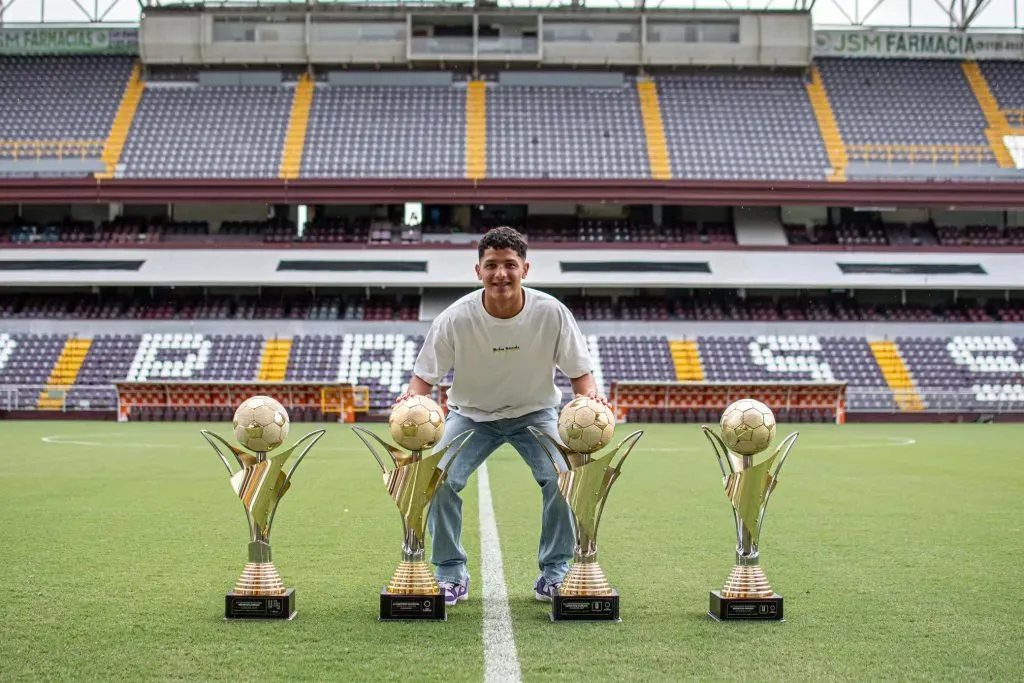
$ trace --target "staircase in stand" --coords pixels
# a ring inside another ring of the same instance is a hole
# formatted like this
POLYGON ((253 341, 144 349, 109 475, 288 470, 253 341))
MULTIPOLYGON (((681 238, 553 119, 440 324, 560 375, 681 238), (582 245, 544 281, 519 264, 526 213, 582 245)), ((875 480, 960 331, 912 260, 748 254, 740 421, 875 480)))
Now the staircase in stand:
POLYGON ((267 339, 264 344, 258 377, 259 381, 270 382, 280 382, 285 380, 292 343, 292 339, 267 339))
POLYGON ((989 87, 988 83, 976 62, 964 62, 961 66, 966 79, 972 90, 985 117, 987 125, 985 133, 998 165, 1002 168, 1015 168, 1015 163, 1004 141, 1004 137, 1011 134, 1011 126, 1006 117, 1000 109, 996 100, 989 87))
POLYGON ((893 342, 875 341, 870 343, 870 347, 886 381, 900 410, 910 412, 918 412, 924 409, 923 402, 916 388, 911 375, 900 354, 897 345, 893 342))
POLYGON ((486 177, 487 167, 486 138, 486 84, 482 81, 475 80, 468 83, 465 106, 466 122, 465 140, 466 148, 466 178, 470 180, 481 180, 486 177))
POLYGON ((669 157, 657 89, 656 85, 650 80, 642 80, 637 83, 637 90, 645 133, 651 178, 657 180, 671 180, 671 173, 669 157))
POLYGON ((95 174, 96 179, 113 179, 134 118, 145 88, 142 78, 141 65, 136 62, 124 91, 121 101, 105 143, 101 158, 106 167, 106 171, 95 174))
POLYGON ((314 93, 314 81, 307 74, 303 74, 295 88, 286 136, 282 151, 279 178, 286 180, 299 179, 310 112, 314 93))
POLYGON ((705 379, 699 353, 698 343, 694 341, 677 341, 670 341, 670 350, 675 368, 678 381, 701 381, 705 379))
POLYGON ((42 391, 37 400, 37 407, 42 410, 60 410, 64 405, 67 392, 75 382, 91 345, 91 339, 68 339, 50 374, 47 384, 47 388, 42 391))
POLYGON ((845 171, 849 162, 846 146, 839 131, 837 123, 822 79, 818 67, 811 67, 811 80, 806 87, 808 95, 833 172, 829 179, 834 182, 841 182, 846 180, 845 171))

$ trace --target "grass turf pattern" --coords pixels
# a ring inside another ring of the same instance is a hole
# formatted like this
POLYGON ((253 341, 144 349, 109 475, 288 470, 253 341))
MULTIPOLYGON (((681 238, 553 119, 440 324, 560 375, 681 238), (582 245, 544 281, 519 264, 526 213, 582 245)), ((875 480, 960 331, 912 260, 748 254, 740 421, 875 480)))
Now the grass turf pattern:
MULTIPOLYGON (((526 466, 508 446, 490 458, 489 472, 518 654, 524 680, 799 679, 1012 679, 1019 673, 1024 626, 1012 596, 1024 577, 1017 555, 1024 474, 1018 465, 1019 425, 805 425, 779 428, 779 439, 794 428, 802 431, 768 507, 761 543, 762 563, 773 586, 786 599, 785 623, 714 623, 705 616, 709 590, 719 588, 732 567, 734 535, 730 509, 712 451, 696 425, 650 425, 611 491, 598 539, 601 564, 622 596, 622 624, 551 624, 547 604, 533 600, 541 496, 526 466)), ((474 578, 470 600, 450 609, 447 623, 377 623, 378 593, 400 559, 401 523, 371 456, 345 425, 335 425, 302 463, 279 509, 272 535, 275 562, 287 585, 297 590, 298 618, 286 623, 224 623, 223 600, 246 562, 245 516, 220 462, 199 435, 200 424, 7 422, 0 458, 0 552, 7 591, 1 613, 0 678, 158 679, 351 679, 480 680, 484 674, 476 477, 465 491, 463 540, 474 578)), ((293 439, 314 427, 294 424, 293 439)), ((618 439, 638 426, 619 425, 618 439)), ((227 437, 227 425, 208 425, 227 437)))

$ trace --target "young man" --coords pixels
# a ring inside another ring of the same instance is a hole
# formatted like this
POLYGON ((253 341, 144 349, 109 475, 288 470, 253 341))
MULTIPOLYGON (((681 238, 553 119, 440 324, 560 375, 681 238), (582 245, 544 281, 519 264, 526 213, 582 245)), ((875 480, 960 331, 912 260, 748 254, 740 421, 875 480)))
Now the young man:
POLYGON ((549 601, 566 574, 575 547, 571 511, 558 489, 557 476, 550 458, 526 428, 532 425, 557 438, 557 419, 563 396, 553 381, 556 367, 571 379, 573 392, 604 401, 597 393, 585 340, 569 310, 554 297, 521 285, 529 270, 525 240, 515 229, 503 227, 490 230, 479 242, 476 274, 484 287, 454 302, 434 320, 414 367, 414 374, 405 396, 426 394, 454 368, 454 382, 448 392, 448 412, 445 435, 436 448, 443 448, 449 440, 468 429, 476 430, 450 467, 446 483, 435 493, 428 520, 432 540, 432 560, 448 606, 468 597, 470 579, 461 542, 462 500, 459 494, 472 473, 503 443, 510 443, 530 467, 542 493, 542 519, 538 558, 541 573, 534 586, 536 599, 549 601))

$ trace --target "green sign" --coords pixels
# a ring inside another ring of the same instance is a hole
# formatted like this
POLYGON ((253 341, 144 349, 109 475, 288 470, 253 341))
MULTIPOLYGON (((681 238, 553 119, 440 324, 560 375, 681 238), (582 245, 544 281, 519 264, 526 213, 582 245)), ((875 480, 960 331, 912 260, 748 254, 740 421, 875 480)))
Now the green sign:
POLYGON ((36 55, 91 54, 138 54, 138 28, 81 27, 77 28, 38 28, 0 28, 0 54, 36 55))
POLYGON ((824 57, 987 60, 1024 60, 1024 34, 943 32, 939 31, 856 30, 822 30, 815 32, 815 57, 824 57))

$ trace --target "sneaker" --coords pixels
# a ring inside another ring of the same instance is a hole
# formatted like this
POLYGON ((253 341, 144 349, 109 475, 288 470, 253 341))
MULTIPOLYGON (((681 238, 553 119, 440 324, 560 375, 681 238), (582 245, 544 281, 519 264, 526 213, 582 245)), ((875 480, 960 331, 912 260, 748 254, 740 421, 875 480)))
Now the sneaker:
POLYGON ((549 582, 542 574, 537 580, 534 587, 535 598, 539 601, 551 602, 555 594, 559 589, 561 585, 561 581, 555 582, 549 582))
POLYGON ((452 606, 461 601, 468 599, 469 592, 467 579, 466 585, 445 581, 439 581, 439 585, 444 596, 446 606, 452 606))

